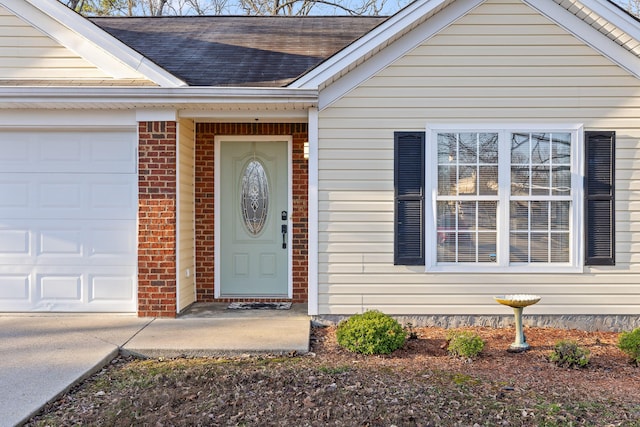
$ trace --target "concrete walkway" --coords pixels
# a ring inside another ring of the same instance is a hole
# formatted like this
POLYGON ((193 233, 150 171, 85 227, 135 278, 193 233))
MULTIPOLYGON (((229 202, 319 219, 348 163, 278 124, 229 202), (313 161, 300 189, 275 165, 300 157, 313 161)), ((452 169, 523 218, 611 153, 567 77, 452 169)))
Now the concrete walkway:
POLYGON ((139 318, 126 315, 62 315, 46 314, 0 315, 0 426, 16 426, 25 422, 46 404, 111 361, 120 351, 142 357, 216 356, 224 355, 257 354, 306 353, 309 348, 310 319, 306 314, 306 305, 295 306, 290 310, 226 310, 226 304, 200 304, 178 319, 139 318))

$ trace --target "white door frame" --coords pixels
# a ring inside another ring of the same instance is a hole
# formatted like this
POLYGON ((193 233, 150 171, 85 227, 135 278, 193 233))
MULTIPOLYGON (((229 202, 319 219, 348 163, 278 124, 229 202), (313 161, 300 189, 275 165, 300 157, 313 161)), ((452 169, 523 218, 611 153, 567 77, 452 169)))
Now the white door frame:
POLYGON ((214 241, 215 248, 214 263, 214 298, 220 298, 221 284, 221 257, 218 256, 221 245, 221 214, 220 210, 221 206, 220 196, 221 190, 220 185, 221 179, 220 175, 221 165, 221 142, 228 142, 238 141, 251 142, 287 142, 287 210, 288 214, 287 225, 289 231, 287 234, 287 292, 288 298, 293 298, 292 252, 293 228, 292 215, 293 211, 292 182, 293 184, 292 170, 292 136, 288 135, 232 135, 230 136, 215 136, 214 141, 215 146, 214 175, 214 220, 215 224, 214 229, 215 236, 214 241))

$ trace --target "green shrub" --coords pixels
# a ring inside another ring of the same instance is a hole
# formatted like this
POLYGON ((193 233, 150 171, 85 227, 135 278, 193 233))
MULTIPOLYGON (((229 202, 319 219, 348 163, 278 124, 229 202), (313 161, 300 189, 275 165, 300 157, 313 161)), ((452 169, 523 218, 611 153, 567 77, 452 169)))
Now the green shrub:
POLYGON ((631 361, 637 365, 640 365, 640 328, 636 328, 631 332, 622 332, 619 337, 618 347, 626 354, 630 357, 631 361))
POLYGON ((588 349, 579 346, 575 341, 565 340, 560 340, 555 345, 554 349, 550 355, 549 360, 555 363, 559 366, 568 367, 583 367, 587 366, 589 362, 590 352, 588 349))
POLYGON ((468 358, 473 358, 479 355, 482 351, 484 349, 485 343, 480 336, 473 332, 465 331, 453 331, 448 333, 447 338, 449 342, 447 349, 451 355, 468 358))
POLYGON ((389 354, 403 346, 405 339, 405 332, 401 325, 393 318, 378 311, 372 310, 361 314, 357 314, 339 323, 336 334, 339 345, 351 351, 364 354, 389 354))

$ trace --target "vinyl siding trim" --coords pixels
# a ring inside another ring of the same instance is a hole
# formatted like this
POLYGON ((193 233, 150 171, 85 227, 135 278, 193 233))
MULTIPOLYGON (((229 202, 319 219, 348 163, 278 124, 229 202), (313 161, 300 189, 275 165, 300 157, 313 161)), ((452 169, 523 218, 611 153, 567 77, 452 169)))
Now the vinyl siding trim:
POLYGON ((176 306, 179 313, 196 301, 195 237, 195 137, 195 126, 193 120, 181 119, 178 123, 178 141, 177 174, 178 180, 177 205, 177 222, 178 226, 177 237, 177 302, 176 306))

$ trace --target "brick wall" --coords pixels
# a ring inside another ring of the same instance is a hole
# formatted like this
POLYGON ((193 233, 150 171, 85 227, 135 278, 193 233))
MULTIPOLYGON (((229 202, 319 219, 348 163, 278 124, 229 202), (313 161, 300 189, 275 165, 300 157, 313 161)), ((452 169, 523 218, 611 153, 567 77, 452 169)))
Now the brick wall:
POLYGON ((176 163, 177 156, 176 147, 176 122, 139 122, 139 169, 138 248, 138 315, 142 317, 150 316, 157 317, 175 317, 176 313, 176 163))
POLYGON ((196 282, 197 302, 221 302, 242 301, 242 299, 214 299, 214 258, 215 254, 214 239, 214 172, 215 153, 214 148, 214 138, 218 135, 284 135, 291 136, 293 141, 292 178, 293 211, 291 218, 293 225, 293 233, 292 238, 293 302, 306 302, 308 298, 307 274, 308 268, 308 163, 303 156, 303 143, 308 140, 307 124, 299 123, 294 124, 230 123, 199 123, 196 129, 196 164, 195 168, 196 182, 195 194, 196 236, 196 282))

